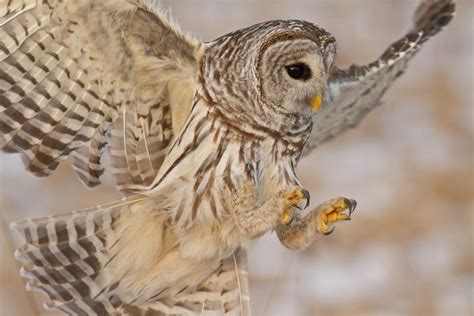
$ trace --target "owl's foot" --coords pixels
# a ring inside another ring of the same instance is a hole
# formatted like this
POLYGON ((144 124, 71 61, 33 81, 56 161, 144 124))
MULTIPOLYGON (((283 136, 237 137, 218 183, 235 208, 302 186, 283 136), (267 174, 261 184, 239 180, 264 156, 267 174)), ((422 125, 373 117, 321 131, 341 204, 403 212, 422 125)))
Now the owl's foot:
POLYGON ((313 242, 317 235, 321 234, 326 235, 330 234, 334 229, 336 222, 344 220, 350 220, 352 213, 356 207, 356 203, 353 199, 339 198, 335 198, 319 205, 303 217, 299 213, 294 214, 290 221, 285 224, 279 224, 275 229, 279 239, 284 246, 290 249, 297 250, 301 250, 306 248, 313 242))
POLYGON ((308 191, 303 189, 299 187, 294 187, 293 189, 287 192, 283 193, 283 197, 285 201, 285 204, 283 212, 280 217, 279 222, 284 225, 288 225, 292 222, 294 215, 295 208, 301 210, 306 208, 309 204, 310 200, 310 196, 308 191), (305 202, 304 207, 299 206, 304 200, 305 202))
POLYGON ((334 199, 330 200, 324 203, 319 207, 320 209, 318 216, 317 227, 317 231, 325 235, 328 235, 334 231, 336 222, 349 220, 351 219, 351 215, 355 208, 357 204, 355 200, 341 197, 334 199))

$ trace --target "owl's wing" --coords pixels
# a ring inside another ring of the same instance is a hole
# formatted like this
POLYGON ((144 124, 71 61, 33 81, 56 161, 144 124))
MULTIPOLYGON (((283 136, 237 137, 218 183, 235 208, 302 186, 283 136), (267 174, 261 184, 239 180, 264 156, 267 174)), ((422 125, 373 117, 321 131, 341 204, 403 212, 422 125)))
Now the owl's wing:
POLYGON ((174 132, 179 130, 191 106, 197 70, 197 57, 201 51, 201 42, 180 32, 153 4, 153 0, 91 0, 73 1, 11 0, 0 4, 0 149, 6 152, 21 153, 28 170, 36 176, 48 176, 66 157, 71 156, 74 169, 83 183, 90 187, 97 186, 104 170, 100 158, 106 147, 110 151, 112 170, 116 177, 119 189, 126 190, 133 186, 138 191, 152 180, 160 166, 174 132))
MULTIPOLYGON (((97 207, 65 214, 35 219, 27 219, 14 223, 10 226, 21 235, 24 242, 15 253, 15 257, 22 262, 21 274, 28 279, 27 286, 28 291, 38 291, 47 295, 46 308, 61 311, 69 315, 156 315, 203 315, 201 314, 250 316, 246 252, 240 248, 230 257, 222 261, 212 275, 190 294, 159 298, 158 302, 147 304, 134 302, 126 290, 130 284, 124 281, 124 276, 114 274, 111 280, 105 273, 106 266, 117 256, 121 256, 119 246, 115 247, 127 229, 128 222, 118 230, 117 224, 122 216, 127 216, 128 211, 140 204, 151 202, 149 198, 137 195, 97 207)), ((148 280, 134 280, 134 282, 146 284, 148 280)))
POLYGON ((355 126, 375 107, 379 104, 380 99, 395 79, 402 75, 406 68, 409 60, 413 57, 423 44, 437 33, 450 22, 454 14, 455 4, 453 0, 437 0, 432 1, 426 0, 421 3, 416 11, 413 29, 402 38, 391 45, 376 61, 364 66, 352 66, 347 70, 334 69, 329 80, 330 101, 324 104, 314 116, 313 121, 313 130, 305 148, 306 153, 328 140, 346 130, 355 126))

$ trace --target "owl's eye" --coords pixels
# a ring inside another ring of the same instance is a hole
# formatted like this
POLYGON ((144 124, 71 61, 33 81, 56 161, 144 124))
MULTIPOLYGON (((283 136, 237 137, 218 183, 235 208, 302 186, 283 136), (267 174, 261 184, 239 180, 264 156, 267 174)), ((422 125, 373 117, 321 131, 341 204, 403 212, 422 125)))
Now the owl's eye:
POLYGON ((311 75, 311 71, 307 65, 300 63, 292 65, 286 67, 287 72, 290 77, 296 80, 306 80, 310 79, 311 75))

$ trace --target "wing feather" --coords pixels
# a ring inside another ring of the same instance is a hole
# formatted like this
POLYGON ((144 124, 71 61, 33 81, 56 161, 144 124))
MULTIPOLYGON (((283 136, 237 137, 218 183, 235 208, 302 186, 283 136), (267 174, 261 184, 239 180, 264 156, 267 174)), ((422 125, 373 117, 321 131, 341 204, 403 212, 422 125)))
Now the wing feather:
POLYGON ((92 135, 89 143, 80 147, 75 151, 73 151, 71 155, 72 159, 72 166, 76 173, 83 183, 87 183, 91 188, 100 184, 99 178, 105 171, 100 161, 107 144, 106 129, 107 128, 106 124, 102 123, 102 127, 94 134, 94 129, 84 124, 78 135, 86 138, 90 135, 92 135))
POLYGON ((104 145, 112 151, 124 150, 121 155, 115 156, 114 163, 120 165, 119 159, 125 159, 127 166, 118 175, 119 188, 127 192, 132 185, 135 191, 144 190, 159 168, 173 130, 173 123, 161 119, 170 112, 186 112, 192 99, 170 103, 168 89, 182 90, 184 95, 191 95, 194 88, 198 57, 202 50, 200 41, 184 34, 157 9, 153 1, 138 0, 96 1, 53 1, 13 0, 0 7, 0 148, 7 152, 21 152, 28 170, 37 176, 48 176, 61 161, 72 155, 74 168, 83 182, 90 187, 98 185, 103 168, 99 155, 103 154, 104 145), (113 122, 120 118, 127 120, 121 128, 126 144, 115 149, 109 136, 118 134, 112 129, 121 127, 113 122))
MULTIPOLYGON (((39 291, 48 295, 46 307, 74 315, 93 314, 104 315, 116 312, 135 315, 148 315, 153 312, 160 312, 167 315, 179 314, 194 315, 204 314, 235 315, 250 315, 246 255, 245 250, 239 249, 231 256, 221 261, 216 270, 191 293, 160 297, 156 302, 147 303, 137 302, 124 291, 131 285, 124 281, 124 277, 114 273, 112 277, 104 272, 109 262, 115 258, 119 249, 114 247, 129 227, 118 228, 122 216, 127 216, 129 210, 141 203, 150 203, 149 197, 134 196, 101 206, 71 213, 35 219, 27 219, 14 223, 10 226, 23 236, 24 243, 16 250, 15 257, 22 262, 21 275, 28 279, 27 286, 28 291, 39 291)), ((145 280, 134 280, 141 283, 145 280)))
POLYGON ((330 101, 324 104, 313 118, 313 130, 305 148, 305 153, 352 127, 356 126, 370 111, 380 103, 380 99, 396 78, 403 74, 409 61, 426 41, 435 35, 451 21, 455 11, 455 0, 441 0, 429 1, 422 1, 416 12, 413 29, 402 38, 391 45, 376 61, 364 66, 352 66, 347 70, 334 69, 329 80, 330 101))
POLYGON ((110 247, 106 246, 107 237, 114 231, 114 224, 126 207, 142 201, 143 197, 136 196, 97 207, 67 214, 34 219, 29 219, 13 223, 11 227, 23 236, 25 243, 16 250, 15 257, 24 264, 21 270, 22 276, 28 278, 27 289, 33 291, 39 291, 48 295, 50 301, 45 305, 50 308, 60 310, 71 315, 94 314, 104 315, 115 312, 117 301, 113 301, 113 297, 104 297, 94 300, 108 284, 101 274, 104 266, 110 258, 110 247))

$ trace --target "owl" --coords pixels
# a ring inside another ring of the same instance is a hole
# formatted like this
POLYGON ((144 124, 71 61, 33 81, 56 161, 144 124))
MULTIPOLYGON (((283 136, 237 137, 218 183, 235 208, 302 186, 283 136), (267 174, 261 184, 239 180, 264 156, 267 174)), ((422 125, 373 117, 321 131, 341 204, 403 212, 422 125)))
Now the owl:
POLYGON ((250 314, 245 246, 266 232, 274 231, 282 244, 291 249, 305 249, 317 235, 331 233, 338 221, 349 220, 356 206, 355 200, 340 197, 321 203, 305 215, 299 211, 308 207, 310 194, 298 179, 295 170, 302 155, 358 123, 379 101, 391 83, 405 71, 408 62, 424 43, 450 22, 456 8, 453 0, 425 1, 418 6, 411 30, 370 64, 342 70, 335 66, 336 39, 321 27, 307 21, 285 20, 265 22, 236 31, 207 43, 184 33, 150 0, 63 0, 13 0, 1 2, 0 10, 0 147, 6 153, 20 153, 28 171, 37 176, 48 176, 67 157, 82 183, 91 188, 99 185, 105 167, 102 158, 107 153, 118 190, 126 197, 109 204, 65 214, 15 222, 11 227, 23 236, 24 242, 14 254, 23 263, 21 274, 28 279, 27 289, 43 292, 48 298, 45 306, 72 315, 118 315, 207 314, 246 315, 250 314))

